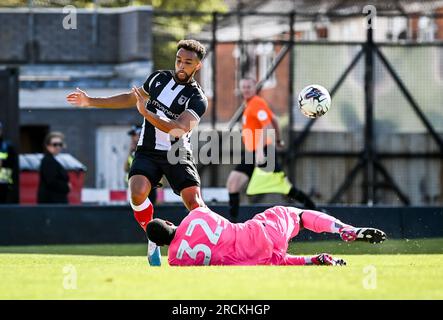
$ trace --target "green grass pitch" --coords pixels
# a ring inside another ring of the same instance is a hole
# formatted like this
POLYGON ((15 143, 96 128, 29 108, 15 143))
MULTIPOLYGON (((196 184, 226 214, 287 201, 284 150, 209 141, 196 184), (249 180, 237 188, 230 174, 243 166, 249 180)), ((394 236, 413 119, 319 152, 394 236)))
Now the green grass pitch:
POLYGON ((148 267, 145 256, 146 248, 144 244, 45 246, 0 247, 0 299, 189 299, 193 300, 222 299, 231 300, 236 299, 283 300, 304 299, 443 299, 443 239, 422 239, 418 240, 389 240, 381 245, 370 245, 365 243, 351 244, 336 241, 314 242, 293 242, 289 251, 294 254, 309 254, 328 252, 346 259, 349 265, 343 267, 329 267, 307 266, 300 267, 278 266, 232 267, 169 267, 165 255, 161 268, 148 267))

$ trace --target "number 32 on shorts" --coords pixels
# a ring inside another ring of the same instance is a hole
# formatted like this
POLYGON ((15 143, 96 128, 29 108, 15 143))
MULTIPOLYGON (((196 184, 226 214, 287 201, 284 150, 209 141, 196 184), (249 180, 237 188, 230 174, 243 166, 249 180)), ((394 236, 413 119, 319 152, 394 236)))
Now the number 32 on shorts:
MULTIPOLYGON (((184 238, 180 244, 176 257, 176 258, 181 260, 185 251, 191 258, 195 260, 199 252, 204 252, 204 258, 203 265, 209 265, 212 253, 210 248, 204 244, 198 244, 191 248, 188 243, 184 238)), ((207 222, 202 219, 198 218, 191 221, 186 231, 185 236, 191 236, 194 231, 196 226, 200 225, 203 230, 211 243, 215 245, 217 244, 223 230, 222 226, 217 226, 216 230, 213 232, 207 222)))

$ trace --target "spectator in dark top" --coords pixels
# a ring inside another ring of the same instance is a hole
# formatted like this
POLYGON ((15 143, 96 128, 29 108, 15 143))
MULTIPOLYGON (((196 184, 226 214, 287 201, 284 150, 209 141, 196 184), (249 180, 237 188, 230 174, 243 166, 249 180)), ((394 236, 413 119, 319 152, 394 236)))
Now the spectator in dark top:
POLYGON ((60 163, 55 158, 62 150, 64 146, 64 135, 59 132, 50 132, 45 138, 44 145, 45 143, 45 154, 41 161, 40 170, 40 179, 38 193, 38 203, 68 203, 68 194, 70 190, 70 186, 68 173, 60 163))
POLYGON ((18 173, 18 156, 16 150, 10 142, 3 139, 3 126, 0 121, 0 204, 5 203, 17 203, 18 201, 17 197, 18 173))

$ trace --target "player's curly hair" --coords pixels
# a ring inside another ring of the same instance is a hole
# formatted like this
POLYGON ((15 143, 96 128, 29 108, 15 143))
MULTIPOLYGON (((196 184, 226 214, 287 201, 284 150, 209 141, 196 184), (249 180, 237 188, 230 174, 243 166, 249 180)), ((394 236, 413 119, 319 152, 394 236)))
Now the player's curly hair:
POLYGON ((199 59, 199 60, 203 60, 206 54, 206 49, 199 41, 191 39, 186 39, 188 40, 180 40, 177 45, 177 51, 182 48, 196 53, 199 59))

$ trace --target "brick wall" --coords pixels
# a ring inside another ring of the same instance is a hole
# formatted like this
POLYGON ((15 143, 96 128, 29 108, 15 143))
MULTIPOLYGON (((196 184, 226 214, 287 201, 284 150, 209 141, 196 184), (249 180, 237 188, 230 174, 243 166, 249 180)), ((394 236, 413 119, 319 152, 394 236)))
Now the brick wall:
POLYGON ((96 16, 93 11, 82 9, 77 10, 77 29, 63 29, 63 21, 69 15, 60 9, 42 9, 34 10, 32 14, 26 9, 6 9, 0 10, 0 62, 7 63, 23 63, 27 62, 48 63, 119 63, 152 59, 152 44, 151 27, 152 11, 150 7, 138 7, 140 8, 113 9, 99 9, 96 16))
MULTIPOLYGON (((435 20, 436 26, 436 34, 435 36, 436 40, 443 40, 443 18, 439 18, 435 20)), ((443 7, 441 7, 437 9, 436 8, 435 13, 440 15, 443 14, 443 7)))

